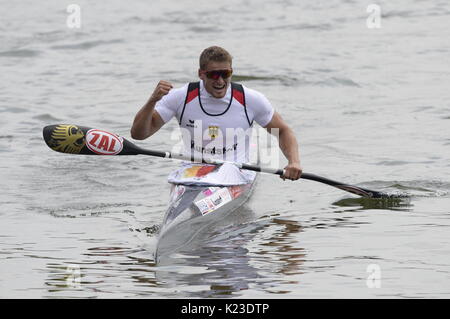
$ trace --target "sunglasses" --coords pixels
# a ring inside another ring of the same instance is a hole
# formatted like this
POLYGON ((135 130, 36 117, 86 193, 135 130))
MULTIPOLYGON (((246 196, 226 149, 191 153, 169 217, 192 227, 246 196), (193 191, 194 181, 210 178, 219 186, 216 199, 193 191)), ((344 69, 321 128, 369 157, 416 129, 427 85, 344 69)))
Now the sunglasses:
POLYGON ((206 71, 204 72, 209 79, 217 80, 221 77, 224 79, 228 79, 232 74, 232 69, 223 69, 225 70, 220 70, 206 71))

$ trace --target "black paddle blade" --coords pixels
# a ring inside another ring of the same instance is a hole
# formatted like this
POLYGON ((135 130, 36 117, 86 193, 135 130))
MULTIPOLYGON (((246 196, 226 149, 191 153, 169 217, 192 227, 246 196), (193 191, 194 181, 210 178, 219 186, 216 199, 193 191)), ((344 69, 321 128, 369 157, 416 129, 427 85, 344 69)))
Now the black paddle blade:
POLYGON ((90 128, 67 124, 59 124, 57 125, 51 125, 44 127, 43 132, 43 137, 48 147, 55 151, 63 153, 78 154, 93 154, 86 146, 86 134, 90 129, 90 128))
POLYGON ((46 143, 52 150, 63 153, 73 154, 96 155, 135 155, 140 153, 138 147, 125 139, 115 134, 106 131, 80 126, 69 124, 57 124, 44 127, 43 132, 43 137, 46 143))
POLYGON ((392 194, 381 192, 376 191, 360 187, 353 185, 346 184, 326 178, 317 175, 306 173, 301 174, 301 178, 315 181, 323 183, 340 189, 360 196, 370 198, 403 198, 410 196, 406 194, 392 194))

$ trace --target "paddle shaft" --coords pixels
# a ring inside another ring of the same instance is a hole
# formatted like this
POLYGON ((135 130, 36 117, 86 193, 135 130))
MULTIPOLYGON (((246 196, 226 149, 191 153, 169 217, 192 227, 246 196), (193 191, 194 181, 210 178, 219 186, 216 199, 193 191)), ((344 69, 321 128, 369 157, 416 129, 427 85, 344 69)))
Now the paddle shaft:
MULTIPOLYGON (((44 127, 43 132, 43 136, 46 143, 50 148, 58 152, 74 154, 95 155, 147 155, 156 157, 167 158, 218 165, 226 163, 231 163, 242 169, 284 176, 284 169, 262 167, 250 164, 229 162, 216 159, 199 158, 168 152, 150 150, 141 148, 124 138, 108 132, 75 125, 59 124, 44 127)), ((360 196, 377 198, 386 197, 393 197, 391 195, 331 180, 317 175, 306 173, 302 173, 301 178, 323 183, 360 196)))
MULTIPOLYGON (((275 168, 265 167, 260 167, 260 166, 242 163, 237 163, 214 159, 200 158, 191 157, 181 154, 176 154, 169 152, 156 151, 137 148, 135 155, 147 155, 165 158, 169 158, 188 161, 219 165, 226 163, 234 164, 240 168, 257 172, 260 172, 282 176, 284 175, 284 170, 275 168)), ((367 197, 381 198, 384 197, 389 197, 392 195, 352 185, 346 184, 309 173, 302 173, 301 178, 303 179, 310 180, 326 184, 340 189, 360 196, 367 197)))

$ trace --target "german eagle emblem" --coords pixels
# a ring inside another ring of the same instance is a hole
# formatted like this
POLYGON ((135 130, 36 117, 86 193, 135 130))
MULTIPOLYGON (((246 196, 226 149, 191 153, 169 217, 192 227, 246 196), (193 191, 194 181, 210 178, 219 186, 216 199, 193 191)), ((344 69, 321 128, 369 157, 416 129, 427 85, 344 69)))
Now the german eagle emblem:
POLYGON ((73 125, 59 125, 52 131, 51 138, 48 144, 52 149, 59 152, 77 154, 81 151, 85 144, 84 134, 77 126, 73 125))

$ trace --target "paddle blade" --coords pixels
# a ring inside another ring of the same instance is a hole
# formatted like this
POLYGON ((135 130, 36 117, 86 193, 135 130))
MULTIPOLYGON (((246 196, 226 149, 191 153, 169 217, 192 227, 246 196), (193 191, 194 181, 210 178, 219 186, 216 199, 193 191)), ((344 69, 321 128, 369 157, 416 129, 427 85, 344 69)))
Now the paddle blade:
POLYGON ((315 181, 323 183, 340 189, 360 196, 368 198, 401 198, 410 197, 406 194, 392 194, 381 192, 376 191, 360 187, 343 183, 326 178, 316 175, 307 173, 303 173, 301 176, 302 179, 306 179, 315 181))
POLYGON ((74 154, 97 155, 135 155, 139 153, 139 148, 130 142, 115 134, 106 131, 80 126, 69 124, 58 124, 44 127, 43 132, 43 137, 46 143, 52 150, 63 153, 74 154))

